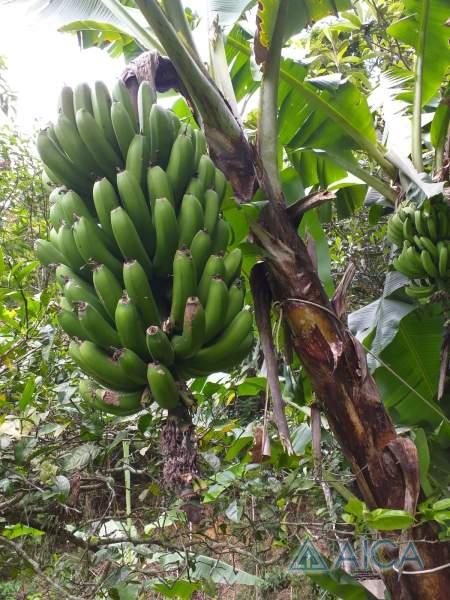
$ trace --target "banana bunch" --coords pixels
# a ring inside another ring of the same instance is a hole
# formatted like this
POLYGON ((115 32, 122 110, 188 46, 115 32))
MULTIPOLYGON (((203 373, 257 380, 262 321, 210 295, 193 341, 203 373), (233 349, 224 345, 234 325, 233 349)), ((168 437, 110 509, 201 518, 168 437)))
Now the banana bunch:
POLYGON ((245 290, 241 279, 242 251, 237 248, 227 253, 230 236, 229 226, 220 214, 227 183, 225 177, 208 156, 203 132, 181 123, 174 113, 157 105, 153 90, 146 82, 140 85, 136 114, 126 87, 118 81, 111 95, 103 83, 97 82, 92 89, 86 84, 61 90, 58 119, 38 135, 37 146, 44 165, 46 182, 55 184, 50 194, 50 220, 52 227, 48 240, 38 240, 35 254, 44 265, 56 265, 56 278, 61 290, 59 324, 72 339, 69 350, 72 359, 91 378, 80 383, 80 394, 92 407, 117 415, 130 415, 140 410, 152 399, 165 409, 174 409, 182 402, 184 379, 230 369, 243 360, 253 345, 253 316, 244 306, 245 290))
POLYGON ((388 238, 399 248, 400 253, 393 261, 394 268, 413 281, 404 291, 411 297, 419 301, 426 302, 436 291, 449 289, 450 283, 450 207, 443 197, 426 202, 419 209, 415 204, 407 202, 402 203, 397 211, 389 219, 387 229, 388 238))

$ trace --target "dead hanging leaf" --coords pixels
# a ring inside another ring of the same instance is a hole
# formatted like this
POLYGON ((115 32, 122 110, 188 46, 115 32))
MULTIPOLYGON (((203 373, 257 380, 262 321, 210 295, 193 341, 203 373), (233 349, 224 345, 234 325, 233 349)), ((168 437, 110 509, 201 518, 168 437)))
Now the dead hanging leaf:
POLYGON ((267 58, 268 49, 270 45, 274 29, 279 8, 280 0, 259 0, 258 5, 258 9, 256 18, 257 28, 254 43, 254 51, 257 64, 261 64, 265 62, 267 58))

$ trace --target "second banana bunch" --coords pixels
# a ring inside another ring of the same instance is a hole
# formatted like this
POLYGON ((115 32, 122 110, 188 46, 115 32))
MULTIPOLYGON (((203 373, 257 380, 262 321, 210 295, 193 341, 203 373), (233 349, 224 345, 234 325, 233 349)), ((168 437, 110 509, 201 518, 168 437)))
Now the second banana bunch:
POLYGON ((393 267, 412 281, 404 290, 409 296, 420 302, 427 302, 437 291, 450 290, 450 206, 443 196, 439 196, 427 201, 419 208, 416 204, 406 201, 402 203, 396 213, 389 218, 387 229, 388 238, 399 248, 399 254, 393 261, 393 267))
POLYGON ((136 112, 124 83, 118 81, 111 95, 103 82, 97 82, 92 89, 86 84, 61 90, 58 119, 38 135, 37 147, 44 165, 46 184, 54 188, 50 194, 50 218, 52 226, 49 239, 37 241, 36 254, 44 265, 56 265, 56 278, 62 292, 58 317, 60 326, 73 339, 70 345, 70 356, 89 377, 80 384, 81 395, 96 408, 116 415, 128 415, 139 411, 151 398, 165 409, 175 409, 180 405, 184 379, 231 369, 245 358, 254 343, 252 314, 244 306, 245 289, 241 279, 242 253, 238 247, 227 253, 230 236, 229 226, 220 214, 227 185, 225 177, 208 156, 203 132, 181 122, 173 112, 158 105, 154 91, 146 82, 140 85, 136 112))

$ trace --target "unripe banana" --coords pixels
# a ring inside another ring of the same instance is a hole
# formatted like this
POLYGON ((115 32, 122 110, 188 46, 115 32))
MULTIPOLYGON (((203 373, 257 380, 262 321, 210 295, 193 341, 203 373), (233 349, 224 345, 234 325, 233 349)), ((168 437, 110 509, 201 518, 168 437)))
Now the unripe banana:
POLYGON ((153 398, 160 407, 168 410, 175 409, 179 404, 179 392, 174 379, 171 373, 164 365, 156 363, 149 363, 147 374, 148 381, 153 398))
POLYGON ((78 110, 82 109, 88 111, 93 116, 93 110, 90 86, 86 83, 79 83, 74 89, 73 99, 74 101, 74 107, 75 117, 78 110))
POLYGON ((131 416, 142 410, 149 401, 149 395, 148 390, 132 392, 121 392, 114 390, 99 388, 91 380, 81 380, 79 386, 80 395, 84 400, 95 409, 117 416, 131 416))
POLYGON ((98 298, 93 287, 87 283, 78 279, 69 279, 65 282, 63 290, 65 298, 73 305, 86 302, 95 308, 105 319, 109 319, 108 314, 98 298))
POLYGON ((149 117, 149 125, 151 142, 150 155, 150 160, 152 165, 158 165, 165 169, 167 165, 174 140, 174 135, 172 123, 167 111, 157 104, 154 104, 151 109, 149 117))
POLYGON ((49 196, 49 202, 50 206, 60 203, 62 199, 65 195, 68 189, 64 186, 60 186, 54 189, 53 189, 49 196))
POLYGON ((166 112, 169 122, 170 120, 172 131, 172 140, 174 140, 178 134, 182 125, 180 120, 176 114, 170 109, 169 108, 166 112))
POLYGON ((252 331, 252 315, 247 311, 243 310, 232 321, 218 338, 210 345, 203 348, 193 357, 181 363, 181 367, 189 367, 200 370, 213 372, 217 367, 227 361, 240 347, 252 331))
POLYGON ((198 169, 198 174, 197 176, 204 190, 214 189, 215 184, 216 170, 215 166, 213 162, 207 154, 203 154, 200 159, 198 169))
POLYGON ((176 357, 185 359, 194 355, 200 350, 203 345, 205 336, 205 312, 198 298, 194 296, 187 299, 184 314, 182 335, 173 337, 172 344, 176 357))
POLYGON ((211 255, 208 259, 206 263, 198 285, 197 294, 203 306, 205 306, 207 300, 211 278, 214 276, 218 276, 225 277, 225 266, 223 257, 219 255, 211 255))
POLYGON ((123 268, 123 277, 126 290, 130 299, 134 302, 138 309, 144 323, 145 327, 159 324, 161 320, 158 307, 153 295, 153 293, 146 274, 143 268, 138 261, 134 260, 135 261, 125 262, 123 268))
POLYGON ((172 186, 171 185, 166 173, 160 166, 156 165, 147 170, 147 188, 152 208, 152 213, 154 210, 154 206, 156 198, 167 198, 175 209, 175 204, 172 186))
POLYGON ((225 253, 230 239, 230 227, 227 222, 223 218, 219 218, 217 222, 216 228, 213 239, 212 252, 213 254, 225 253))
POLYGON ((58 183, 52 178, 50 176, 47 172, 45 168, 43 168, 41 175, 41 181, 44 189, 47 193, 51 193, 58 185, 58 183))
POLYGON ((149 146, 150 147, 151 136, 150 131, 149 117, 152 106, 156 103, 157 98, 155 89, 146 81, 142 81, 138 89, 137 102, 138 108, 139 130, 146 138, 149 146))
POLYGON ((234 248, 229 254, 228 253, 224 259, 225 272, 224 279, 227 285, 230 285, 233 280, 239 277, 242 265, 243 260, 243 256, 242 252, 240 248, 234 248))
POLYGON ((120 281, 122 276, 122 264, 117 260, 100 240, 98 230, 94 222, 82 216, 74 225, 73 228, 75 242, 80 253, 84 260, 88 263, 93 261, 101 264, 105 264, 120 281))
POLYGON ((196 197, 186 193, 183 198, 178 216, 179 232, 179 236, 178 247, 185 247, 189 248, 195 235, 199 232, 203 225, 203 210, 200 202, 196 197))
POLYGON ((420 209, 416 209, 414 212, 414 222, 415 228, 418 233, 419 236, 428 235, 423 219, 422 211, 420 209))
POLYGON ((84 216, 84 217, 92 219, 92 214, 86 202, 75 192, 72 190, 68 190, 61 198, 59 202, 65 222, 71 225, 74 224, 78 217, 84 216))
POLYGON ((75 116, 73 91, 71 87, 67 86, 63 86, 59 95, 57 108, 59 114, 63 114, 75 124, 75 116))
POLYGON ((121 168, 124 165, 122 160, 108 141, 92 115, 86 109, 79 109, 76 113, 76 121, 78 130, 83 141, 99 165, 105 175, 114 183, 117 168, 121 168))
POLYGON ((93 190, 93 196, 96 213, 103 230, 111 237, 114 238, 111 223, 111 213, 115 208, 119 207, 119 199, 113 185, 107 178, 99 179, 94 185, 93 190))
POLYGON ((399 233, 397 229, 393 226, 392 218, 390 218, 387 225, 387 236, 389 240, 398 246, 401 247, 403 242, 403 232, 399 233))
MULTIPOLYGON (((82 285, 86 285, 86 281, 81 278, 80 274, 76 274, 71 268, 63 264, 59 264, 55 272, 55 278, 58 285, 63 289, 67 281, 71 279, 76 282, 82 285)), ((70 306, 70 311, 72 308, 70 306)))
MULTIPOLYGON (((117 184, 122 203, 135 228, 138 233, 143 246, 150 256, 153 254, 155 245, 155 234, 150 211, 144 195, 137 181, 131 172, 125 170, 117 175, 117 184)), ((128 258, 138 258, 133 255, 128 258)))
POLYGON ((193 177, 190 181, 188 185, 185 194, 191 194, 197 197, 202 205, 202 208, 204 208, 204 196, 205 190, 197 177, 193 177))
POLYGON ((60 146, 72 162, 85 171, 89 176, 93 176, 100 171, 99 166, 79 135, 76 124, 64 115, 60 114, 57 119, 55 126, 55 133, 60 146))
POLYGON ((178 242, 178 223, 174 209, 170 201, 165 198, 156 198, 154 208, 154 226, 156 233, 156 247, 153 260, 156 275, 165 276, 173 272, 173 261, 178 242))
POLYGON ((125 294, 118 303, 115 314, 115 322, 118 333, 123 346, 132 350, 144 360, 148 359, 149 355, 146 343, 145 332, 145 328, 135 304, 125 294))
POLYGON ((120 102, 113 102, 111 108, 111 120, 116 139, 123 159, 126 160, 126 158, 130 144, 136 133, 133 123, 127 111, 120 102))
POLYGON ((204 195, 205 200, 204 205, 204 228, 210 235, 213 238, 218 220, 219 217, 220 203, 219 197, 215 191, 211 189, 207 189, 204 195))
POLYGON ((428 237, 422 236, 420 237, 421 247, 425 250, 427 250, 434 259, 438 259, 438 251, 434 243, 428 237))
POLYGON ((55 247, 59 248, 58 241, 58 234, 57 230, 53 227, 50 229, 49 236, 49 240, 55 247))
POLYGON ((212 276, 210 283, 205 310, 205 330, 204 343, 206 344, 218 334, 224 327, 224 315, 226 314, 229 298, 228 288, 222 277, 218 276, 212 276))
POLYGON ((174 350, 166 334, 157 326, 152 325, 146 330, 146 341, 148 350, 153 361, 163 363, 167 366, 171 366, 174 362, 175 355, 174 354, 174 350))
POLYGON ((93 282, 96 293, 109 316, 114 321, 117 304, 121 297, 123 292, 122 287, 112 272, 104 265, 98 265, 94 267, 93 276, 93 282))
POLYGON ((429 298, 436 290, 436 285, 419 286, 411 283, 405 288, 405 292, 408 296, 417 300, 425 300, 429 298))
POLYGON ((421 261, 424 268, 428 275, 433 279, 439 279, 439 272, 433 261, 431 254, 426 250, 422 250, 421 255, 421 261))
POLYGON ((63 210, 62 202, 58 198, 58 201, 50 207, 49 216, 49 220, 55 230, 58 231, 60 227, 63 223, 65 219, 65 216, 63 210))
POLYGON ((228 304, 223 321, 223 326, 226 327, 242 309, 244 304, 245 294, 245 289, 243 283, 241 279, 236 279, 232 284, 229 289, 229 293, 228 304))
POLYGON ((62 225, 59 229, 57 239, 58 237, 58 247, 65 259, 64 263, 73 269, 77 274, 84 269, 87 270, 88 266, 78 250, 77 246, 74 239, 73 228, 69 225, 62 225))
POLYGON ((101 81, 96 81, 92 90, 91 95, 94 117, 106 138, 111 145, 117 152, 119 150, 111 118, 111 110, 112 100, 107 86, 101 81))
POLYGON ((225 196, 227 185, 227 181, 225 176, 220 169, 216 168, 215 173, 214 188, 218 195, 221 204, 225 196))
POLYGON ((194 262, 191 254, 189 250, 177 250, 173 263, 173 275, 172 302, 170 316, 170 321, 176 329, 181 329, 182 326, 187 298, 195 295, 197 279, 194 262))
POLYGON ((194 153, 192 143, 189 136, 182 134, 178 135, 173 144, 166 170, 167 175, 174 191, 174 196, 176 204, 178 205, 194 172, 194 153))
POLYGON ((76 305, 78 317, 87 338, 102 348, 116 347, 120 347, 120 340, 116 331, 102 316, 94 307, 87 303, 83 302, 76 305))
POLYGON ((112 94, 113 100, 121 103, 128 114, 131 120, 135 132, 139 131, 138 130, 138 121, 136 111, 134 110, 130 94, 126 86, 123 81, 119 79, 114 86, 112 90, 112 94))
POLYGON ((141 387, 128 377, 127 373, 121 368, 116 359, 104 351, 95 344, 89 341, 85 341, 78 347, 79 353, 79 359, 81 359, 81 367, 87 374, 92 376, 101 383, 118 390, 136 390, 141 387))
POLYGON ((205 136, 204 132, 200 129, 195 129, 193 133, 195 140, 195 147, 194 168, 198 171, 199 166, 201 157, 207 153, 207 145, 205 136))
POLYGON ((407 241, 413 242, 415 233, 414 230, 411 217, 407 216, 403 223, 403 235, 404 239, 409 240, 407 241))
POLYGON ((436 215, 435 210, 431 209, 431 213, 429 216, 426 220, 426 224, 429 236, 432 242, 436 242, 438 238, 438 233, 436 219, 436 215))
POLYGON ((56 247, 50 242, 46 240, 38 239, 35 245, 35 252, 36 256, 41 263, 46 266, 56 265, 65 261, 64 257, 56 247))
POLYGON ((448 238, 450 233, 449 229, 450 219, 450 212, 449 208, 447 204, 440 205, 438 224, 439 239, 443 240, 448 238))
POLYGON ((134 382, 141 385, 147 385, 147 364, 134 352, 130 348, 118 350, 115 354, 114 357, 121 369, 126 372, 128 377, 134 382))
POLYGON ((149 164, 149 151, 148 140, 144 135, 136 134, 133 138, 128 149, 126 160, 126 172, 131 173, 142 190, 144 193, 147 185, 146 181, 147 171, 149 164))
POLYGON ((66 334, 73 338, 77 338, 81 340, 85 340, 89 338, 82 326, 78 318, 73 310, 67 310, 63 309, 58 312, 57 317, 58 322, 60 326, 66 334))
POLYGON ((89 197, 91 193, 91 181, 82 170, 73 163, 69 159, 48 136, 46 131, 42 131, 38 134, 37 143, 37 150, 42 160, 58 180, 67 187, 89 197))
POLYGON ((443 242, 439 242, 439 250, 438 265, 439 273, 442 277, 446 277, 447 275, 449 248, 443 242))
POLYGON ((144 247, 131 219, 127 213, 123 208, 119 207, 112 211, 111 216, 111 223, 115 239, 125 260, 130 259, 134 259, 139 262, 149 276, 152 274, 152 263, 144 247))
POLYGON ((199 280, 203 272, 206 263, 212 251, 212 244, 210 236, 205 230, 202 229, 197 232, 192 241, 190 248, 193 260, 196 268, 197 278, 199 280))

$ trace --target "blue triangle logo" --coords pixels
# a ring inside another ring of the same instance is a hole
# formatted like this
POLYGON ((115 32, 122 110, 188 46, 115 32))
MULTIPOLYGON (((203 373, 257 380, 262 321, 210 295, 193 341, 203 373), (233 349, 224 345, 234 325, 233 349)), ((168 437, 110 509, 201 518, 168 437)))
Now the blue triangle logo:
POLYGON ((292 573, 303 573, 306 571, 311 571, 315 572, 322 571, 328 571, 329 567, 323 557, 310 540, 306 540, 302 544, 294 556, 287 570, 292 573))

